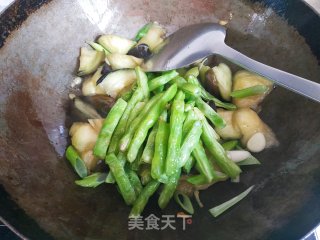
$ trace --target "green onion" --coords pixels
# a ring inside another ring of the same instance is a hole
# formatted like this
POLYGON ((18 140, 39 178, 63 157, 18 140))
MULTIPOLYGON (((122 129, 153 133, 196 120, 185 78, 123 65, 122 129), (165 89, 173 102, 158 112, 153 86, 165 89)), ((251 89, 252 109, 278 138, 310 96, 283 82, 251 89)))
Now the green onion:
POLYGON ((97 43, 93 42, 89 42, 86 44, 88 44, 95 50, 100 52, 104 52, 106 56, 107 55, 111 53, 101 45, 97 43))
POLYGON ((145 25, 140 29, 139 30, 136 35, 134 39, 134 41, 138 42, 140 39, 146 35, 150 28, 153 24, 154 23, 149 23, 145 25))
POLYGON ((217 206, 210 209, 209 210, 210 213, 215 217, 217 217, 230 208, 236 204, 248 195, 253 188, 255 186, 253 185, 245 191, 241 193, 235 197, 217 206))
POLYGON ((192 203, 190 199, 187 195, 184 194, 179 192, 175 192, 174 197, 175 201, 186 211, 190 214, 193 214, 194 213, 194 209, 192 203), (182 196, 183 200, 181 202, 180 196, 182 196))
POLYGON ((92 187, 94 188, 105 182, 107 175, 106 173, 102 173, 98 172, 84 178, 80 180, 75 181, 76 184, 83 187, 92 187))
POLYGON ((223 148, 227 151, 229 151, 235 149, 238 144, 238 140, 229 140, 231 141, 224 142, 222 145, 223 148))
POLYGON ((266 93, 269 89, 269 87, 262 85, 257 85, 255 86, 254 86, 246 88, 239 90, 233 91, 230 95, 231 97, 238 98, 243 98, 251 96, 258 95, 266 93))

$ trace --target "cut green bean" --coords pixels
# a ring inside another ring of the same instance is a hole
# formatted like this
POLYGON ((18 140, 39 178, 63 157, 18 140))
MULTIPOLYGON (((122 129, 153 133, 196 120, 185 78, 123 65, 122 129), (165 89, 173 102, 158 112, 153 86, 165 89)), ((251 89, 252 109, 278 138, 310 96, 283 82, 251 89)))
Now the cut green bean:
POLYGON ((195 160, 193 156, 191 155, 190 155, 187 161, 183 167, 184 173, 185 171, 188 175, 189 174, 191 170, 195 163, 195 160))
POLYGON ((215 217, 217 217, 236 204, 248 195, 253 188, 255 186, 253 185, 245 191, 233 198, 217 206, 210 209, 209 210, 210 213, 215 217))
POLYGON ((88 174, 88 170, 86 166, 84 161, 82 160, 74 147, 70 145, 67 149, 66 152, 66 157, 69 161, 76 173, 82 178, 86 177, 88 174))
POLYGON ((124 152, 125 151, 127 150, 134 134, 140 123, 144 118, 145 120, 146 115, 148 115, 151 109, 158 101, 162 96, 162 94, 158 94, 149 100, 145 105, 143 109, 132 122, 127 124, 128 127, 127 132, 121 139, 120 142, 120 150, 124 152))
POLYGON ((207 178, 208 182, 210 182, 216 178, 217 178, 212 164, 208 159, 207 157, 201 141, 199 141, 194 149, 192 154, 196 161, 199 167, 200 172, 207 178))
POLYGON ((149 87, 149 91, 152 91, 164 85, 170 81, 177 76, 178 76, 178 72, 174 71, 176 70, 172 70, 162 75, 151 80, 150 80, 148 85, 149 87))
POLYGON ((189 83, 185 83, 181 85, 180 88, 188 97, 190 99, 194 99, 198 97, 200 97, 201 93, 201 89, 195 84, 189 83))
POLYGON ((200 98, 196 98, 195 103, 196 101, 196 105, 201 111, 217 128, 221 128, 225 127, 226 124, 223 118, 218 115, 211 107, 200 98))
POLYGON ((130 162, 130 166, 132 170, 137 171, 139 170, 140 166, 141 165, 143 164, 142 157, 143 148, 140 148, 137 155, 136 159, 132 162, 130 162))
POLYGON ((195 105, 195 101, 191 100, 192 101, 188 101, 185 105, 185 112, 189 112, 189 111, 193 110, 193 109, 195 105))
POLYGON ((75 183, 76 184, 83 187, 90 187, 94 188, 105 182, 107 175, 106 173, 96 172, 98 173, 94 173, 80 180, 76 180, 75 183))
POLYGON ((180 88, 183 84, 188 83, 184 78, 180 76, 175 76, 177 77, 173 78, 172 82, 177 84, 178 88, 180 88))
POLYGON ((207 132, 205 133, 208 137, 213 138, 219 141, 220 137, 208 122, 206 118, 202 112, 196 107, 192 110, 194 110, 195 114, 201 122, 202 124, 203 131, 207 132))
POLYGON ((228 157, 226 152, 222 146, 217 140, 215 137, 213 137, 210 131, 203 129, 202 133, 201 138, 206 146, 208 151, 211 153, 214 159, 217 164, 222 170, 225 173, 230 177, 232 178, 232 179, 236 177, 241 173, 241 169, 228 157))
POLYGON ((238 90, 231 92, 230 96, 234 98, 243 98, 258 95, 266 93, 268 90, 269 92, 269 87, 268 87, 264 85, 256 85, 251 87, 250 87, 239 90, 238 90))
MULTIPOLYGON (((124 166, 126 162, 126 157, 124 153, 120 152, 117 155, 118 160, 122 166, 124 166)), ((113 175, 111 171, 110 171, 107 176, 105 182, 108 183, 113 183, 111 184, 115 183, 115 180, 113 175)))
POLYGON ((181 169, 178 169, 178 171, 170 177, 167 184, 165 184, 161 192, 158 200, 158 204, 161 209, 164 209, 167 205, 172 197, 173 196, 178 184, 181 172, 181 169))
POLYGON ((125 171, 127 174, 131 184, 133 186, 136 196, 137 196, 141 193, 142 189, 143 188, 140 180, 139 177, 136 172, 131 169, 127 166, 126 165, 125 171))
POLYGON ((138 197, 134 203, 130 213, 129 216, 129 218, 135 218, 141 215, 150 197, 155 193, 158 188, 160 184, 158 181, 154 180, 152 180, 145 186, 138 197))
POLYGON ((136 199, 136 195, 133 187, 126 173, 125 172, 124 168, 119 161, 115 154, 112 153, 107 155, 105 159, 106 163, 107 164, 108 164, 112 172, 117 184, 119 188, 119 190, 127 205, 131 205, 136 199))
POLYGON ((193 150, 198 143, 200 139, 202 132, 202 125, 200 121, 195 121, 189 132, 188 132, 183 141, 180 152, 180 162, 179 167, 183 167, 185 165, 189 158, 193 150))
POLYGON ((223 147, 225 151, 229 151, 235 149, 238 144, 238 140, 232 140, 225 142, 222 144, 222 148, 223 147))
POLYGON ((174 197, 175 201, 187 212, 190 214, 194 214, 194 209, 192 203, 190 199, 187 195, 184 194, 179 192, 175 192, 174 197), (180 196, 182 196, 183 200, 181 202, 180 196))
POLYGON ((144 165, 140 168, 139 173, 139 177, 140 175, 142 185, 146 185, 152 180, 151 173, 151 169, 150 165, 144 165))
POLYGON ((196 67, 194 67, 190 69, 185 73, 185 77, 186 79, 190 76, 192 76, 196 78, 199 76, 199 70, 197 65, 196 67))
POLYGON ((149 23, 145 25, 140 29, 139 30, 136 35, 134 39, 134 41, 138 42, 140 39, 146 35, 153 24, 154 23, 149 23))
POLYGON ((170 130, 168 142, 168 148, 166 160, 166 175, 169 176, 173 175, 179 169, 180 165, 180 149, 182 138, 182 132, 184 117, 184 100, 185 96, 183 92, 179 91, 172 104, 171 110, 170 123, 170 130))
POLYGON ((165 108, 166 104, 171 100, 172 100, 175 95, 177 91, 177 86, 178 85, 174 84, 168 90, 164 92, 162 96, 156 104, 151 108, 149 113, 147 115, 141 122, 138 127, 130 144, 130 145, 127 156, 129 162, 132 162, 136 157, 139 150, 147 135, 149 130, 156 122, 165 108))
POLYGON ((158 128, 158 124, 156 124, 151 131, 147 139, 147 141, 144 149, 142 155, 142 161, 146 163, 151 163, 151 161, 154 155, 155 147, 155 139, 158 128))
POLYGON ((151 164, 151 176, 155 179, 156 179, 160 182, 165 183, 169 180, 165 172, 165 163, 167 152, 168 143, 169 131, 170 130, 169 125, 166 121, 167 119, 167 115, 162 118, 160 117, 158 125, 158 130, 156 134, 155 142, 154 155, 151 164))
POLYGON ((211 183, 210 184, 216 183, 214 182, 224 181, 229 178, 228 177, 228 176, 220 172, 216 171, 215 172, 216 177, 213 181, 209 182, 208 181, 206 177, 202 174, 192 176, 187 178, 187 181, 192 184, 198 186, 207 184, 211 183))
POLYGON ((140 66, 138 66, 135 68, 135 72, 137 77, 137 81, 138 89, 139 87, 142 91, 144 98, 145 99, 149 99, 150 93, 149 94, 148 80, 147 75, 141 70, 140 66))
POLYGON ((108 153, 115 152, 113 153, 117 154, 119 150, 119 143, 122 136, 124 135, 128 121, 129 116, 136 104, 141 101, 143 97, 143 93, 141 89, 139 87, 133 94, 130 100, 129 100, 125 110, 122 115, 120 120, 112 136, 110 144, 108 151, 108 153))
POLYGON ((139 113, 141 112, 145 105, 145 102, 138 102, 134 107, 131 112, 129 116, 128 121, 126 125, 126 130, 127 130, 132 121, 136 118, 139 113))
POLYGON ((95 156, 96 156, 101 159, 104 159, 106 155, 110 142, 112 135, 118 123, 126 108, 127 104, 127 102, 120 98, 117 101, 108 114, 104 121, 101 129, 99 133, 98 138, 93 150, 95 156))
POLYGON ((226 108, 224 109, 231 110, 235 110, 236 108, 236 106, 235 105, 231 103, 227 103, 223 102, 217 98, 216 98, 208 92, 205 89, 201 84, 198 79, 193 76, 189 76, 187 80, 188 80, 189 83, 191 83, 195 84, 199 86, 201 90, 201 96, 204 100, 209 101, 213 101, 217 107, 226 108))

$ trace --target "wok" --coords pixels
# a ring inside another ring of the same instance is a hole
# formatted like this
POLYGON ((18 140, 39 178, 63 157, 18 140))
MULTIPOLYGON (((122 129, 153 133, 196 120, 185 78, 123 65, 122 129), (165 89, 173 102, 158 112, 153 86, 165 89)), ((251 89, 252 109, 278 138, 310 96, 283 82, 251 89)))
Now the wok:
MULTIPOLYGON (((128 208, 123 202, 116 189, 110 185, 101 186, 96 189, 84 189, 73 184, 76 177, 64 158, 64 151, 68 141, 68 130, 70 119, 66 111, 66 105, 70 84, 75 77, 79 47, 103 32, 114 33, 132 38, 139 27, 149 21, 158 21, 172 32, 183 26, 193 23, 224 20, 229 21, 227 43, 234 48, 259 61, 314 81, 320 82, 320 18, 302 2, 294 0, 282 1, 267 0, 258 2, 222 0, 174 0, 148 1, 144 0, 128 1, 124 0, 28 1, 21 0, 14 3, 0 18, 0 46, 0 122, 1 126, 0 149, 0 216, 24 236, 31 239, 246 239, 299 239, 320 222, 320 108, 318 104, 281 88, 276 88, 263 104, 261 116, 272 128, 280 141, 280 146, 256 155, 262 162, 262 166, 245 168, 239 184, 227 182, 217 184, 200 194, 205 208, 197 208, 191 222, 184 232, 179 224, 176 230, 128 230, 128 208), (238 205, 216 219, 208 213, 208 209, 234 196, 252 184, 256 186, 254 191, 238 205)), ((152 213, 156 215, 175 214, 180 210, 173 201, 162 213, 157 206, 156 196, 151 199, 144 212, 145 217, 152 213)))

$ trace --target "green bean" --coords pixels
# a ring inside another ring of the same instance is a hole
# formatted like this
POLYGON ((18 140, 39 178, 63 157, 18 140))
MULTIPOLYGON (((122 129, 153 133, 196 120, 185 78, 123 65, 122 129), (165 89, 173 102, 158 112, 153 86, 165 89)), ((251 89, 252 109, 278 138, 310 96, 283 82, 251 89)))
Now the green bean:
POLYGON ((125 172, 124 168, 121 164, 118 159, 113 153, 107 155, 105 159, 106 163, 107 164, 108 164, 112 172, 117 184, 119 188, 119 190, 125 201, 127 205, 131 205, 136 199, 136 197, 135 192, 127 175, 125 172))
POLYGON ((138 102, 134 107, 131 112, 129 116, 128 121, 126 125, 126 130, 127 130, 132 121, 133 121, 142 110, 145 105, 145 102, 138 102))
POLYGON ((158 204, 161 209, 164 209, 167 205, 172 197, 177 187, 181 172, 181 169, 179 169, 171 176, 170 176, 167 184, 165 184, 161 192, 158 200, 158 204))
POLYGON ((70 145, 67 149, 66 152, 66 158, 67 158, 77 174, 82 178, 86 177, 88 174, 88 170, 86 166, 84 161, 82 160, 74 147, 70 145))
POLYGON ((195 84, 189 83, 185 83, 181 85, 180 88, 188 97, 190 99, 195 99, 196 97, 200 97, 201 93, 201 89, 195 84))
POLYGON ((130 100, 133 94, 136 89, 136 86, 133 87, 126 91, 122 93, 121 94, 120 96, 123 100, 128 101, 130 100))
POLYGON ((199 109, 195 107, 193 110, 194 110, 195 114, 201 122, 202 124, 203 131, 207 132, 205 134, 211 137, 212 138, 219 140, 220 138, 220 137, 208 122, 204 115, 199 109))
POLYGON ((251 87, 250 87, 239 90, 238 90, 231 92, 230 96, 234 98, 243 98, 258 95, 266 93, 269 89, 270 88, 264 85, 256 85, 251 87))
POLYGON ((190 111, 186 113, 188 114, 187 115, 185 120, 183 124, 182 134, 183 138, 183 141, 185 137, 190 130, 195 121, 199 120, 198 119, 198 118, 195 113, 194 111, 190 111))
POLYGON ((225 151, 229 151, 235 149, 238 144, 238 140, 232 140, 225 142, 222 144, 222 148, 223 147, 225 151))
POLYGON ((119 150, 119 143, 121 138, 125 132, 126 126, 127 125, 129 116, 133 109, 136 104, 141 101, 143 97, 143 93, 139 87, 133 94, 130 100, 129 100, 126 108, 122 115, 122 116, 112 136, 110 144, 108 151, 108 153, 114 152, 117 154, 119 150))
MULTIPOLYGON (((117 155, 118 161, 122 164, 120 165, 124 166, 126 162, 126 157, 124 153, 120 152, 117 155)), ((107 183, 115 183, 115 180, 113 175, 111 171, 110 170, 105 181, 107 183)))
POLYGON ((135 218, 139 216, 143 211, 150 197, 155 193, 158 188, 160 184, 158 181, 154 180, 152 180, 145 186, 140 194, 134 203, 130 213, 129 218, 135 218))
POLYGON ((142 155, 142 161, 146 163, 151 163, 152 157, 153 159, 155 148, 154 150, 155 144, 155 139, 158 128, 158 125, 156 124, 151 131, 147 139, 147 141, 144 149, 142 155))
POLYGON ((150 93, 149 95, 148 79, 146 74, 141 70, 140 66, 137 66, 135 69, 136 77, 137 75, 137 79, 138 89, 139 87, 142 91, 144 98, 145 99, 149 99, 150 93))
POLYGON ((210 134, 210 131, 203 129, 202 133, 201 138, 206 146, 208 151, 211 153, 217 164, 222 170, 225 173, 230 177, 232 178, 232 179, 236 177, 241 173, 241 169, 238 167, 236 163, 229 159, 226 152, 222 146, 212 134, 210 134))
POLYGON ((191 101, 186 102, 185 107, 185 112, 189 112, 189 111, 193 110, 193 109, 195 105, 195 101, 191 100, 191 101))
POLYGON ((188 174, 189 174, 191 170, 195 163, 195 160, 193 156, 191 155, 190 155, 187 161, 183 167, 183 170, 188 174))
POLYGON ((169 176, 173 175, 179 168, 180 149, 182 138, 182 132, 184 116, 184 100, 185 96, 183 92, 179 91, 176 96, 174 100, 171 108, 170 125, 170 130, 168 142, 168 150, 166 160, 166 175, 169 176))
POLYGON ((165 173, 165 162, 167 153, 169 132, 170 128, 168 123, 166 123, 166 118, 168 117, 162 118, 160 117, 158 125, 158 130, 156 134, 155 143, 154 155, 152 160, 151 169, 151 176, 159 181, 163 183, 167 183, 168 179, 165 173))
POLYGON ((153 24, 154 23, 147 23, 149 24, 145 24, 142 28, 140 28, 136 35, 134 39, 134 41, 138 42, 140 39, 146 35, 153 24))
POLYGON ((226 124, 223 118, 218 115, 211 107, 200 98, 196 98, 195 103, 196 101, 196 105, 207 118, 218 128, 222 128, 225 127, 226 124))
POLYGON ((112 135, 118 123, 126 108, 127 104, 127 102, 120 98, 117 101, 108 114, 104 121, 101 129, 99 133, 98 138, 93 150, 95 156, 96 156, 101 159, 104 159, 106 155, 110 142, 112 135))
POLYGON ((198 143, 200 139, 202 132, 202 125, 200 121, 196 121, 188 133, 185 137, 181 147, 180 160, 180 162, 179 167, 183 167, 189 158, 193 150, 198 143))
POLYGON ((195 67, 194 67, 188 70, 185 74, 185 78, 188 78, 189 76, 193 76, 197 78, 199 75, 199 70, 197 66, 195 67))
POLYGON ((135 171, 138 171, 140 167, 141 164, 143 164, 142 157, 143 148, 140 148, 137 155, 136 159, 132 162, 130 164, 131 169, 135 171))
POLYGON ((195 159, 199 167, 200 172, 207 178, 208 182, 209 182, 216 178, 216 175, 212 164, 208 159, 207 157, 201 141, 200 140, 194 149, 192 154, 195 159))
POLYGON ((206 184, 212 184, 220 181, 224 181, 228 179, 228 176, 220 172, 217 172, 216 170, 215 175, 216 173, 216 178, 214 179, 210 182, 208 182, 207 178, 202 174, 192 176, 187 178, 187 182, 188 182, 194 185, 198 186, 206 184))
POLYGON ((131 167, 126 166, 125 169, 126 174, 127 174, 131 184, 133 186, 136 196, 137 196, 141 193, 142 189, 143 188, 140 180, 136 172, 131 169, 129 168, 131 167))
POLYGON ((173 78, 172 82, 177 84, 178 88, 179 88, 184 84, 188 82, 184 79, 184 78, 180 76, 175 76, 177 77, 173 78))
POLYGON ((152 91, 163 85, 164 85, 170 81, 177 76, 178 76, 178 73, 174 70, 168 71, 170 72, 164 73, 164 74, 149 81, 149 91, 152 91))
POLYGON ((217 107, 226 108, 224 109, 231 110, 235 110, 236 108, 236 106, 235 105, 231 103, 227 103, 223 102, 217 98, 216 98, 208 92, 205 89, 200 83, 198 79, 193 76, 189 76, 187 80, 188 80, 189 83, 192 83, 198 85, 199 88, 200 86, 201 92, 201 96, 204 100, 209 101, 213 101, 217 107))
POLYGON ((129 124, 129 126, 127 130, 127 133, 121 138, 120 143, 120 150, 124 152, 125 151, 127 150, 132 139, 134 133, 138 127, 140 122, 144 119, 149 112, 151 108, 155 105, 162 96, 163 95, 159 94, 150 99, 145 105, 143 109, 139 115, 132 121, 132 123, 128 123, 127 125, 129 124))
POLYGON ((164 92, 162 96, 156 104, 151 108, 149 113, 147 115, 141 122, 138 127, 130 144, 130 145, 127 156, 127 157, 130 163, 131 162, 136 158, 138 151, 139 150, 147 135, 149 130, 155 123, 165 108, 166 104, 174 97, 177 91, 177 85, 173 84, 166 92, 164 92))
POLYGON ((105 182, 107 174, 105 173, 98 172, 93 174, 92 174, 80 180, 76 180, 75 183, 76 184, 83 187, 92 187, 94 188, 105 182))
POLYGON ((154 94, 158 94, 163 92, 164 91, 164 87, 166 86, 163 85, 159 87, 154 90, 153 91, 154 94))
POLYGON ((150 165, 146 165, 146 164, 142 166, 139 170, 139 175, 141 179, 142 185, 146 185, 152 180, 151 173, 151 169, 150 165))

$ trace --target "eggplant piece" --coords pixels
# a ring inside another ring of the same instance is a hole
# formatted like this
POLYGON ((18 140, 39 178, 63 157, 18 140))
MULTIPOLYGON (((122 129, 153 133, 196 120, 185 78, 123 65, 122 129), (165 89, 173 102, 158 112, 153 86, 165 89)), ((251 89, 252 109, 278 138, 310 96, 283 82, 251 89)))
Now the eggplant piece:
POLYGON ((219 64, 219 65, 212 68, 213 71, 215 76, 221 97, 225 100, 229 101, 231 98, 230 96, 232 88, 232 74, 230 69, 226 64, 222 63, 219 64))
POLYGON ((145 44, 149 46, 150 51, 153 51, 156 47, 162 43, 166 34, 166 31, 157 23, 155 21, 149 29, 146 35, 143 36, 138 43, 138 45, 143 44, 145 44))
POLYGON ((135 71, 130 69, 131 70, 118 70, 108 74, 104 79, 98 86, 100 86, 104 89, 105 93, 114 98, 116 98, 123 92, 127 89, 131 87, 136 81, 136 76, 135 71))
POLYGON ((131 49, 130 50, 127 54, 135 57, 145 59, 151 56, 151 54, 152 54, 148 45, 144 43, 140 44, 131 49))
POLYGON ((80 76, 87 75, 94 72, 100 65, 104 60, 105 56, 104 52, 97 51, 92 49, 88 49, 84 47, 82 47, 80 51, 80 65, 78 71, 78 75, 80 76))
POLYGON ((139 58, 129 55, 120 54, 116 53, 114 53, 106 56, 107 59, 112 69, 112 70, 127 69, 132 69, 142 64, 143 63, 143 59, 139 58))
POLYGON ((111 53, 127 54, 127 53, 136 43, 136 42, 119 36, 113 35, 107 34, 109 35, 103 35, 99 37, 98 42, 101 45, 111 53))
POLYGON ((220 97, 220 93, 218 85, 218 81, 217 80, 214 72, 212 68, 207 68, 207 70, 205 74, 205 86, 207 90, 215 96, 220 97))
POLYGON ((98 68, 94 75, 92 77, 85 80, 82 85, 82 94, 85 96, 90 96, 98 94, 105 94, 105 92, 103 88, 101 86, 97 85, 97 82, 102 75, 101 74, 102 67, 101 67, 99 68, 98 68))

